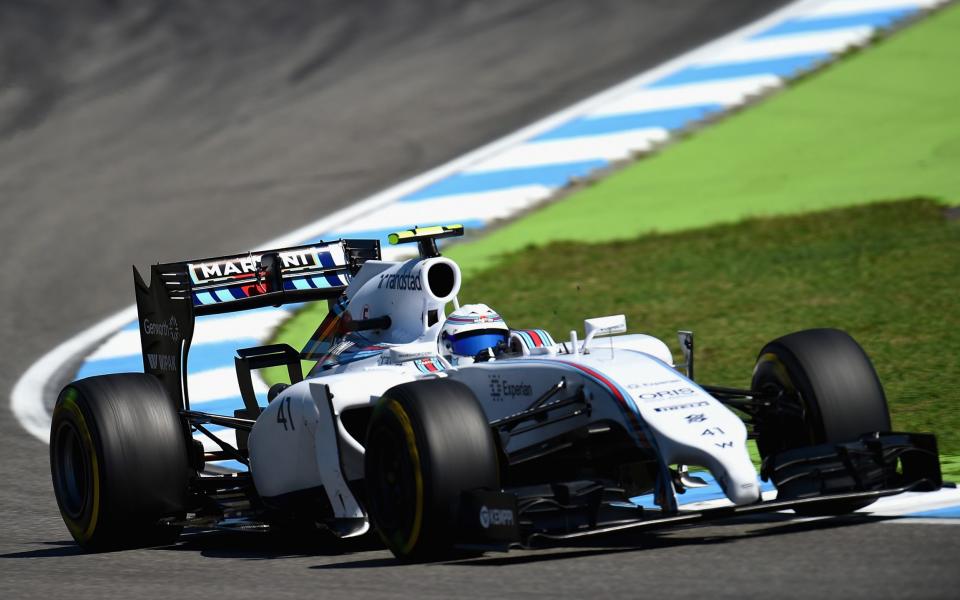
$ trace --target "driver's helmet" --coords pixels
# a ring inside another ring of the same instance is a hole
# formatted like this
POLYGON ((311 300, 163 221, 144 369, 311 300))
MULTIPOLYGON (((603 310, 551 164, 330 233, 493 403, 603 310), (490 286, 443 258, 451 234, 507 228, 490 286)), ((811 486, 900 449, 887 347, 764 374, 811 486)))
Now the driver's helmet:
POLYGON ((470 304, 462 306, 454 311, 447 317, 441 330, 438 342, 440 354, 449 359, 455 364, 469 362, 483 350, 494 348, 509 339, 510 331, 500 315, 485 304, 470 304))

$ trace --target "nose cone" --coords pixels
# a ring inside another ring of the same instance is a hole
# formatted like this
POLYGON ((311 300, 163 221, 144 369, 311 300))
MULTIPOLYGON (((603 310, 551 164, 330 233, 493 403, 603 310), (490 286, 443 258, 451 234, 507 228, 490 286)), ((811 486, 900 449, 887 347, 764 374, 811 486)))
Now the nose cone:
POLYGON ((744 456, 738 460, 732 461, 723 461, 728 464, 721 463, 720 468, 714 474, 728 499, 736 505, 743 505, 753 503, 760 499, 760 487, 756 472, 745 451, 744 456))
POLYGON ((738 482, 729 480, 723 489, 728 499, 736 505, 743 505, 755 503, 760 499, 760 486, 756 481, 738 482))

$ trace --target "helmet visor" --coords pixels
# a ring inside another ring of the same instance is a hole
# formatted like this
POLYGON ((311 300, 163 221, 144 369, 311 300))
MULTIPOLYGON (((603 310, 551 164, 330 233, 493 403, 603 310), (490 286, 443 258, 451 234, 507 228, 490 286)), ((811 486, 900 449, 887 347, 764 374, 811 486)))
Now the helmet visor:
POLYGON ((508 332, 500 330, 482 330, 464 333, 450 340, 451 348, 454 355, 473 357, 483 350, 497 346, 497 344, 506 340, 508 332))

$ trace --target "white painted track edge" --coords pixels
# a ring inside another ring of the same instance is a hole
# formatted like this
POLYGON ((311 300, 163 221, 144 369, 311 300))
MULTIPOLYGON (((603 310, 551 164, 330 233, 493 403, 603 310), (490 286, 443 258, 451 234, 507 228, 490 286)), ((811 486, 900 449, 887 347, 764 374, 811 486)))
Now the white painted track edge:
POLYGON ((101 339, 119 329, 137 317, 136 305, 132 305, 120 311, 78 334, 57 346, 38 360, 19 378, 11 393, 11 409, 25 430, 38 439, 49 443, 50 416, 45 408, 43 394, 51 378, 76 356, 91 347, 101 339))

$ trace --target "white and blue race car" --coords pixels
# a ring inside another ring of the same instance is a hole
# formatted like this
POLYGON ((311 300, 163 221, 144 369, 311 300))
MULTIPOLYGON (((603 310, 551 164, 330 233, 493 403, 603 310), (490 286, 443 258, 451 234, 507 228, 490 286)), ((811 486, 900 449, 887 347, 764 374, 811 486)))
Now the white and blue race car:
POLYGON ((153 266, 150 286, 134 272, 145 373, 105 375, 72 382, 61 392, 53 414, 50 451, 53 482, 61 513, 75 540, 86 549, 99 550, 173 542, 184 527, 294 530, 324 528, 343 538, 375 530, 400 560, 426 560, 447 557, 453 549, 528 546, 629 529, 657 528, 757 512, 791 509, 804 514, 837 514, 856 510, 887 494, 940 488, 941 479, 935 438, 928 434, 892 433, 884 391, 866 354, 848 334, 834 329, 805 330, 776 339, 760 350, 750 390, 728 389, 694 382, 693 334, 679 333, 683 360, 677 365, 665 342, 644 334, 627 334, 623 315, 585 319, 582 342, 575 331, 559 344, 543 329, 511 330, 491 307, 458 304, 461 277, 458 265, 438 253, 436 239, 463 234, 462 226, 420 228, 391 235, 391 243, 417 243, 420 256, 404 261, 382 261, 377 240, 345 240, 267 252, 153 266), (236 371, 244 403, 231 418, 191 409, 186 369, 195 319, 208 315, 320 299, 328 302, 330 311, 302 352, 282 344, 236 350, 236 371), (730 504, 719 508, 683 509, 676 496, 705 483, 689 467, 703 467, 718 482, 730 504), (286 365, 291 383, 272 386, 262 407, 253 391, 252 370, 286 365), (237 429, 235 447, 210 434, 209 425, 237 429), (209 466, 227 458, 249 465, 246 472, 225 472, 209 466), (755 438, 763 461, 759 476, 747 451, 747 440, 755 438), (777 487, 776 500, 761 500, 760 477, 777 487), (210 453, 193 437, 208 434, 221 449, 210 453), (300 360, 316 362, 304 378, 300 360))

